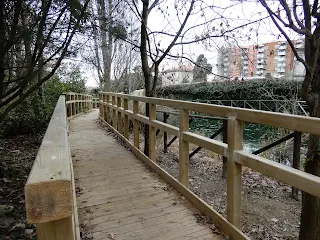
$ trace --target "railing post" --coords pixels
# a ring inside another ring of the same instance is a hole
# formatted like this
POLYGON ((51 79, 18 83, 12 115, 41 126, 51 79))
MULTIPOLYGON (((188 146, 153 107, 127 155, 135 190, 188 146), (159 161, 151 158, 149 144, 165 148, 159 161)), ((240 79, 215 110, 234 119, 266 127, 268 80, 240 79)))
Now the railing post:
POLYGON ((189 157, 189 142, 185 141, 184 141, 182 136, 183 132, 189 131, 189 112, 188 110, 180 109, 179 120, 179 171, 179 180, 184 186, 188 188, 188 177, 189 157))
MULTIPOLYGON (((156 160, 156 131, 155 127, 151 126, 151 124, 149 124, 149 156, 151 160, 155 162, 156 160)), ((149 104, 149 121, 156 120, 156 105, 154 104, 149 104)))
MULTIPOLYGON (((67 104, 69 105, 69 116, 70 118, 73 114, 72 115, 73 112, 72 107, 72 103, 67 104)), ((72 101, 72 95, 69 94, 68 96, 68 100, 71 101, 72 101)))
POLYGON ((116 115, 116 111, 115 107, 116 103, 116 97, 114 96, 112 96, 112 103, 113 107, 112 111, 113 109, 112 120, 112 127, 115 129, 117 129, 117 125, 116 118, 117 120, 116 115))
MULTIPOLYGON (((129 140, 129 119, 128 115, 124 113, 124 137, 129 140)), ((128 99, 124 99, 124 110, 128 110, 128 99)))
POLYGON ((85 102, 84 103, 85 111, 87 111, 87 95, 84 96, 84 100, 85 102))
POLYGON ((68 240, 75 240, 73 224, 72 222, 73 216, 53 221, 42 223, 37 223, 36 225, 37 239, 40 240, 61 240, 59 239, 68 240))
MULTIPOLYGON (((164 144, 164 153, 167 153, 167 133, 168 132, 164 131, 164 138, 163 136, 164 144)), ((166 112, 163 112, 163 122, 166 123, 167 123, 167 117, 168 117, 166 112)))
POLYGON ((83 108, 82 101, 83 95, 81 94, 82 95, 78 95, 80 96, 80 100, 79 104, 80 108, 80 112, 83 113, 83 108))
MULTIPOLYGON (((71 104, 73 104, 73 108, 72 106, 73 110, 73 115, 76 115, 76 106, 75 102, 71 104)), ((75 96, 76 95, 72 94, 72 100, 75 101, 75 96)))
POLYGON ((235 162, 235 156, 234 151, 242 149, 243 133, 243 125, 242 121, 240 121, 234 118, 228 118, 228 154, 227 177, 227 217, 228 221, 235 225, 239 229, 241 229, 241 203, 242 181, 242 166, 235 162))
POLYGON ((77 94, 77 104, 76 102, 77 106, 77 114, 81 113, 80 112, 80 103, 79 102, 80 96, 81 95, 77 94))
MULTIPOLYGON (((139 139, 139 121, 137 119, 133 119, 133 128, 134 142, 134 146, 138 149, 140 148, 139 139)), ((137 101, 133 101, 133 114, 135 115, 139 113, 139 102, 137 101)))
POLYGON ((103 120, 106 120, 106 104, 105 106, 106 102, 106 96, 103 92, 102 95, 102 102, 100 102, 99 107, 100 110, 101 108, 103 112, 102 116, 103 120))
POLYGON ((117 119, 118 125, 118 132, 121 134, 123 134, 122 127, 122 114, 119 108, 121 108, 122 104, 122 101, 121 97, 118 97, 117 100, 117 104, 118 112, 117 117, 118 121, 117 119))
POLYGON ((100 117, 104 119, 104 112, 103 107, 104 95, 101 93, 99 93, 99 103, 100 101, 99 109, 100 117), (101 102, 102 100, 102 104, 101 102))
POLYGON ((111 122, 110 117, 110 109, 108 104, 110 103, 110 99, 109 95, 106 95, 105 101, 106 99, 106 106, 105 104, 106 108, 106 119, 105 119, 110 125, 110 120, 111 122))
MULTIPOLYGON (((223 143, 228 143, 228 120, 223 120, 223 143)), ((226 178, 227 174, 227 164, 228 160, 227 157, 223 156, 223 160, 222 175, 223 178, 226 178)))
MULTIPOLYGON (((296 169, 300 170, 300 157, 301 139, 301 132, 294 131, 294 137, 293 154, 293 165, 292 167, 296 169)), ((293 187, 292 188, 292 197, 296 200, 300 199, 298 197, 299 190, 297 188, 293 187)))

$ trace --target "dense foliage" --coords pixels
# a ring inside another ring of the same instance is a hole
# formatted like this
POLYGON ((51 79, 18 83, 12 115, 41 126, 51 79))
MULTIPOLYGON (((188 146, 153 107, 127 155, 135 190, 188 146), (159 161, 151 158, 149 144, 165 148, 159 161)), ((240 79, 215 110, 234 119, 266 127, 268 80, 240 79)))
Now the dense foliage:
POLYGON ((60 95, 70 91, 75 92, 83 93, 85 90, 85 80, 81 78, 77 80, 74 77, 67 81, 63 81, 57 76, 55 76, 45 83, 43 87, 43 91, 40 95, 39 92, 35 92, 27 98, 19 105, 9 113, 0 126, 0 137, 6 137, 21 134, 33 133, 37 133, 45 130, 51 118, 54 109, 58 99, 60 95))
POLYGON ((161 97, 193 101, 200 100, 257 100, 264 99, 262 100, 287 99, 300 99, 299 94, 301 86, 301 82, 291 81, 225 81, 221 82, 203 83, 165 86, 158 90, 158 96, 161 97))

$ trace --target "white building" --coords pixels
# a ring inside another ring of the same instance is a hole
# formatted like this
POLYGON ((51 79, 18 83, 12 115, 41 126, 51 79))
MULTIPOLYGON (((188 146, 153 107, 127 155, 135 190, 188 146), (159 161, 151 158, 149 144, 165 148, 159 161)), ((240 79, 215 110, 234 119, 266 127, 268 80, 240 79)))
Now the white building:
POLYGON ((184 83, 188 83, 192 82, 193 78, 193 68, 192 66, 188 66, 182 65, 183 66, 179 66, 179 67, 166 70, 161 73, 162 80, 162 84, 163 86, 177 84, 184 83))

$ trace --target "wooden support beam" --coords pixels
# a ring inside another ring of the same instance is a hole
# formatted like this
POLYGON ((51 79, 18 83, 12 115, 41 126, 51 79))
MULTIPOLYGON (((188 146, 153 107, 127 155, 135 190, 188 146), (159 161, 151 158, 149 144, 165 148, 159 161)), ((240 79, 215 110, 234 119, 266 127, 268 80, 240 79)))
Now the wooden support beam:
MULTIPOLYGON (((170 140, 170 141, 167 146, 168 148, 171 144, 172 146, 172 143, 179 137, 175 136, 170 140)), ((189 120, 189 124, 192 123, 193 119, 192 118, 189 120)))
POLYGON ((57 220, 43 223, 36 224, 37 240, 74 240, 75 238, 72 220, 72 216, 70 216, 70 217, 57 220))
POLYGON ((99 109, 101 109, 103 114, 102 113, 102 117, 105 121, 106 119, 106 105, 104 104, 106 101, 106 95, 104 94, 102 94, 102 102, 103 103, 99 104, 99 109))
MULTIPOLYGON (((100 106, 99 104, 99 108, 100 118, 101 116, 104 120, 105 119, 104 115, 103 104, 101 104, 100 106)), ((104 101, 104 96, 101 92, 99 95, 99 101, 104 101)))
MULTIPOLYGON (((137 119, 133 119, 133 128, 134 142, 134 146, 138 149, 140 149, 139 134, 139 121, 137 119)), ((133 114, 138 114, 139 112, 139 102, 137 101, 133 101, 133 114)))
MULTIPOLYGON (((69 108, 69 115, 67 116, 71 117, 73 114, 72 104, 70 103, 68 104, 69 108)), ((72 95, 68 95, 69 99, 67 99, 71 101, 72 99, 72 95)))
MULTIPOLYGON (((72 103, 73 114, 71 115, 76 115, 76 107, 75 103, 76 102, 72 103)), ((75 95, 72 95, 72 100, 75 100, 75 95)))
MULTIPOLYGON (((169 115, 165 112, 163 110, 162 114, 163 112, 163 116, 167 118, 163 118, 163 123, 167 123, 167 119, 169 115)), ((157 137, 160 132, 160 129, 157 129, 156 134, 157 137)), ((161 112, 162 111, 155 111, 157 112, 161 112)))
POLYGON ((251 153, 255 155, 256 155, 261 153, 277 145, 294 137, 294 133, 295 132, 291 133, 276 141, 264 147, 263 147, 260 149, 253 152, 251 153))
MULTIPOLYGON (((127 139, 129 139, 129 118, 127 114, 124 114, 124 137, 127 139)), ((128 99, 124 99, 124 110, 128 110, 128 99)))
POLYGON ((243 132, 243 125, 242 121, 240 121, 234 118, 228 118, 228 149, 227 184, 227 219, 239 229, 241 229, 241 203, 242 181, 242 166, 235 162, 236 157, 235 152, 237 150, 242 150, 243 132))
MULTIPOLYGON (((223 129, 223 127, 220 127, 220 128, 208 138, 213 139, 221 133, 223 129)), ((196 148, 194 151, 189 154, 189 158, 190 158, 200 151, 202 149, 201 145, 200 147, 196 148)))
MULTIPOLYGON (((149 156, 151 160, 155 162, 156 160, 156 131, 155 127, 150 124, 149 125, 149 156)), ((149 121, 156 120, 156 105, 154 104, 149 104, 149 121)))
MULTIPOLYGON (((121 111, 118 110, 117 117, 118 126, 118 130, 120 134, 123 134, 122 123, 122 115, 121 111)), ((117 108, 121 108, 122 106, 122 100, 119 96, 117 99, 117 108)))
POLYGON ((109 124, 111 120, 110 119, 110 109, 108 104, 110 103, 110 96, 106 94, 105 93, 105 98, 106 102, 104 104, 106 107, 106 119, 105 119, 109 124))
POLYGON ((189 142, 185 141, 183 138, 183 132, 188 132, 189 130, 189 112, 190 111, 181 109, 180 111, 179 120, 179 180, 187 189, 188 187, 188 183, 189 179, 188 175, 189 165, 189 142))
MULTIPOLYGON (((116 121, 117 117, 116 110, 117 109, 113 108, 112 119, 112 124, 113 128, 117 129, 117 119, 116 121)), ((115 106, 116 104, 116 97, 114 96, 112 96, 112 105, 115 106)))
POLYGON ((179 137, 175 136, 170 140, 170 141, 167 146, 168 147, 179 137))
MULTIPOLYGON (((167 132, 164 132, 163 139, 164 143, 163 141, 164 145, 164 153, 165 153, 169 152, 167 150, 167 132)), ((163 122, 166 123, 167 123, 167 120, 169 116, 169 113, 168 115, 165 111, 163 114, 163 122)))
MULTIPOLYGON (((293 165, 292 167, 296 169, 300 170, 300 158, 301 140, 301 133, 295 131, 294 133, 294 137, 293 154, 293 165)), ((297 188, 293 187, 292 188, 292 196, 295 200, 299 200, 299 191, 297 188)))
MULTIPOLYGON (((223 120, 223 143, 228 143, 228 122, 227 120, 223 120)), ((227 177, 227 157, 223 156, 223 162, 222 173, 222 177, 225 178, 227 177)))
POLYGON ((80 98, 81 102, 80 103, 80 112, 84 113, 82 112, 84 112, 83 105, 83 101, 82 103, 83 99, 83 95, 81 95, 80 98))

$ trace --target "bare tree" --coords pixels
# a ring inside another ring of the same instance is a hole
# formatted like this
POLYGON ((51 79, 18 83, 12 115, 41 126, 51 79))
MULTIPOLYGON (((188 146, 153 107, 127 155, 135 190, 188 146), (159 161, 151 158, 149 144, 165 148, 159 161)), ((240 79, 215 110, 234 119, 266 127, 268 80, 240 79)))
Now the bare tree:
MULTIPOLYGON (((264 6, 272 20, 281 33, 287 40, 297 60, 304 65, 306 72, 301 91, 302 99, 307 102, 311 117, 320 117, 320 55, 319 51, 320 47, 320 13, 318 0, 312 1, 307 0, 298 3, 294 0, 290 2, 286 0, 280 0, 278 9, 273 9, 271 5, 264 0, 258 0, 264 6), (304 37, 304 52, 305 58, 299 56, 295 43, 289 36, 287 29, 295 32, 304 37), (284 17, 280 16, 282 12, 286 13, 284 17)), ((307 193, 303 193, 301 221, 299 240, 303 240, 307 239, 312 240, 320 239, 320 199, 307 193)), ((305 166, 305 171, 316 176, 320 176, 320 137, 311 134, 309 135, 308 150, 305 166)))
POLYGON ((40 87, 43 83, 52 77, 65 57, 74 53, 77 49, 71 45, 74 36, 81 29, 81 25, 84 21, 86 17, 86 11, 89 0, 83 1, 59 1, 55 0, 32 2, 34 1, 18 0, 13 1, 5 0, 0 2, 0 122, 2 122, 6 115, 14 108, 40 87), (47 69, 46 74, 42 73, 43 68, 47 69))

